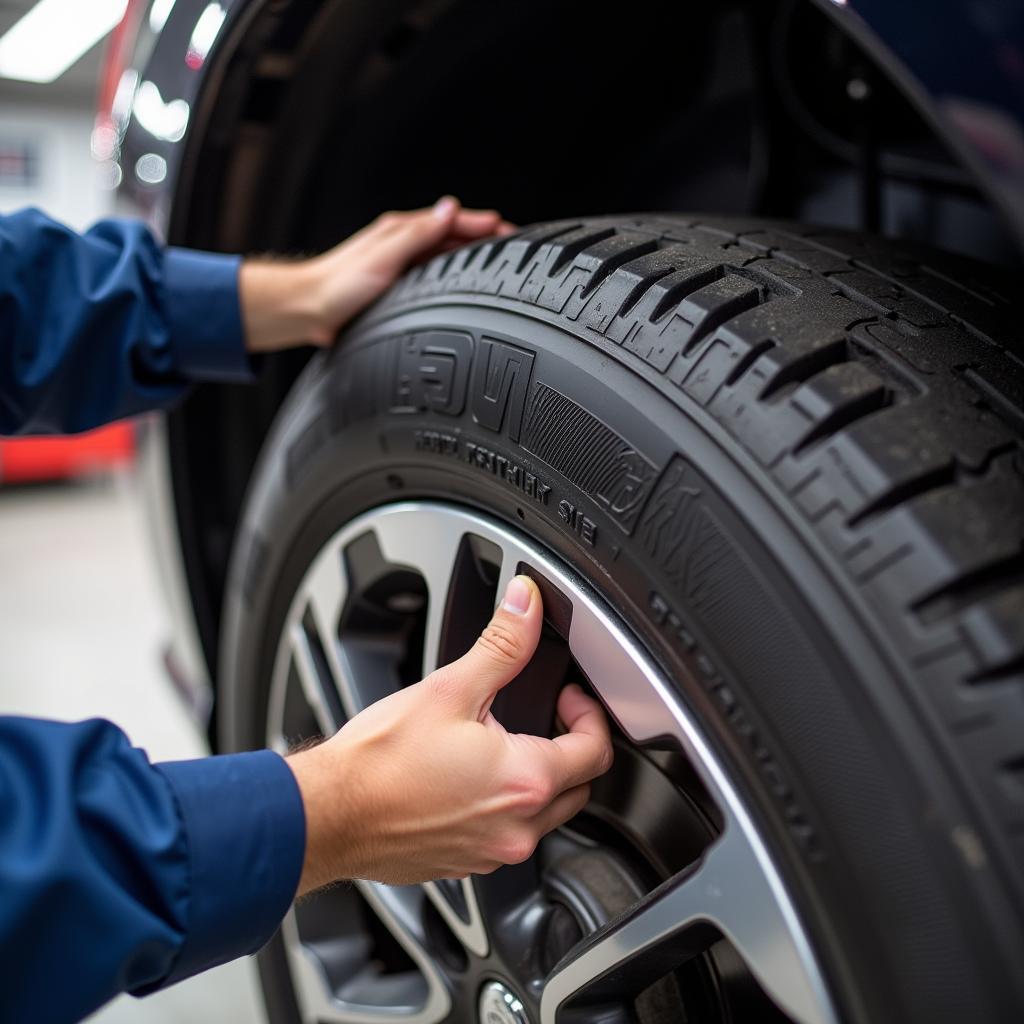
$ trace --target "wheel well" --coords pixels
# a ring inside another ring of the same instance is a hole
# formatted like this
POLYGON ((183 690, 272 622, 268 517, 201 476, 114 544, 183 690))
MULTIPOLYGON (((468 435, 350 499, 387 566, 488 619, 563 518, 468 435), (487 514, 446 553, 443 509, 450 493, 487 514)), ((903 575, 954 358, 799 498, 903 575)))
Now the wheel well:
MULTIPOLYGON (((704 5, 635 0, 626 18, 620 5, 594 5, 587 0, 528 0, 498 7, 465 0, 266 0, 249 4, 220 49, 221 61, 207 76, 181 166, 169 232, 171 242, 215 250, 296 254, 322 250, 387 208, 414 208, 452 191, 469 205, 496 206, 518 223, 575 215, 651 210, 754 214, 818 221, 919 240, 1012 266, 1019 258, 1014 243, 970 175, 877 63, 810 0, 744 0, 704 5)), ((309 354, 269 357, 255 387, 201 386, 168 420, 169 453, 185 564, 204 653, 215 680, 220 609, 230 550, 251 472, 270 423, 309 354)))

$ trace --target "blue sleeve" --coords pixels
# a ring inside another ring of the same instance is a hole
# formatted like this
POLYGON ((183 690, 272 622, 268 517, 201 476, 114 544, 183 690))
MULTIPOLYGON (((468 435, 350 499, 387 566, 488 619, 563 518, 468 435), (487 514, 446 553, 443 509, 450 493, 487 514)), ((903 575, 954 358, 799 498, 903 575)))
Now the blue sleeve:
POLYGON ((108 219, 81 236, 33 209, 0 218, 0 434, 73 433, 175 402, 193 380, 250 380, 252 370, 245 348, 238 292, 239 257, 162 248, 142 223, 108 219))
POLYGON ((0 716, 0 1021, 77 1021, 123 990, 140 994, 256 950, 268 940, 294 897, 304 856, 305 822, 300 793, 290 769, 276 753, 265 751, 154 765, 111 723, 95 720, 72 725, 0 716))

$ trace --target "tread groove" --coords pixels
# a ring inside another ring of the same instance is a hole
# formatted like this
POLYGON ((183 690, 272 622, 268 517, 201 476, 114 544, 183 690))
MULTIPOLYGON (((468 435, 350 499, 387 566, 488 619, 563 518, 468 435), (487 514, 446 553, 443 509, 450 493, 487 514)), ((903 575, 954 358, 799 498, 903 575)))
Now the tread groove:
POLYGON ((553 277, 566 267, 582 252, 588 247, 613 236, 616 232, 614 228, 609 227, 585 234, 581 237, 559 247, 551 266, 548 271, 548 276, 553 277))
POLYGON ((438 277, 443 278, 452 267, 457 256, 461 255, 461 250, 455 250, 441 257, 441 262, 438 271, 438 277))
POLYGON ((846 526, 853 529, 873 518, 892 510, 905 502, 939 488, 953 484, 956 479, 956 465, 951 461, 946 465, 942 466, 894 486, 847 519, 846 526))
POLYGON ((962 372, 963 378, 989 402, 997 413, 1019 433, 1024 436, 1024 410, 1014 405, 1006 394, 1001 392, 979 374, 974 367, 967 366, 962 372))
MULTIPOLYGON (((542 245, 581 227, 579 223, 564 225, 547 233, 543 233, 536 237, 529 240, 525 251, 515 269, 515 274, 521 274, 529 262, 536 254, 542 245)), ((512 236, 506 241, 512 241, 521 236, 512 236)))
POLYGON ((811 446, 817 442, 826 440, 856 422, 894 404, 894 396, 886 389, 880 386, 878 389, 857 397, 828 415, 805 434, 793 447, 792 451, 795 456, 801 455, 811 446))
POLYGON ((725 385, 730 387, 735 385, 740 379, 764 353, 777 346, 773 339, 765 339, 753 345, 738 361, 736 365, 730 372, 725 380, 725 385))
MULTIPOLYGON (((1024 652, 1001 664, 973 673, 966 678, 966 682, 972 685, 982 685, 1001 682, 1018 675, 1024 675, 1024 652)), ((1018 769, 1024 776, 1024 756, 1018 762, 1018 769)))
POLYGON ((592 294, 603 282, 621 266, 655 250, 657 245, 653 240, 639 244, 607 258, 601 262, 600 266, 593 271, 591 278, 584 287, 580 297, 585 298, 592 294))
POLYGON ((1018 585, 1024 577, 1024 550, 966 573, 917 599, 911 605, 911 609, 923 620, 932 621, 938 618, 947 618, 952 614, 999 592, 1007 585, 1018 585))
POLYGON ((670 287, 652 311, 649 318, 651 322, 656 322, 677 306, 687 297, 694 292, 723 278, 726 273, 726 267, 719 265, 698 272, 685 280, 670 287))
POLYGON ((617 315, 621 317, 628 315, 655 283, 670 274, 675 272, 676 268, 669 266, 640 280, 627 295, 624 300, 617 315))
POLYGON ((759 305, 762 300, 759 292, 734 297, 728 301, 721 304, 707 313, 696 327, 685 344, 682 352, 683 356, 690 356, 704 339, 733 317, 759 305))
POLYGON ((764 402, 777 396, 786 385, 802 383, 818 373, 830 367, 851 361, 848 340, 844 337, 821 346, 783 366, 766 385, 758 397, 764 402))
POLYGON ((486 270, 502 253, 513 236, 505 236, 494 239, 490 243, 490 248, 480 266, 480 270, 486 270))

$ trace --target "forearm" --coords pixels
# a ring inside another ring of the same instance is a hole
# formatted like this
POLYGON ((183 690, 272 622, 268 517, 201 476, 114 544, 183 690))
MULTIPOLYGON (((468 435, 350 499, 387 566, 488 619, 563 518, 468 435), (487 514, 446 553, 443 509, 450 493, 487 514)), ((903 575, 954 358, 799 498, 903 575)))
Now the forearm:
POLYGON ((264 352, 293 346, 301 343, 326 344, 331 340, 330 330, 326 320, 323 293, 323 275, 316 260, 292 262, 261 259, 250 259, 243 262, 239 274, 239 295, 247 347, 252 352, 264 352))
POLYGON ((0 217, 0 433, 73 433, 141 412, 165 407, 180 397, 192 380, 247 379, 252 373, 243 342, 237 292, 238 257, 162 248, 142 223, 116 220, 104 221, 82 236, 34 209, 0 217))
POLYGON ((75 432, 172 401, 182 392, 185 381, 173 372, 167 331, 154 298, 163 255, 142 226, 111 221, 82 236, 33 209, 0 217, 0 430, 1 434, 75 432))
POLYGON ((356 848, 369 823, 357 819, 351 809, 357 801, 352 799, 354 790, 361 785, 360 773, 350 764, 345 744, 322 743, 313 747, 297 751, 286 759, 300 792, 306 820, 306 839, 302 869, 297 893, 300 897, 337 879, 356 877, 356 848))
POLYGON ((123 989, 141 993, 250 951, 267 939, 290 904, 298 877, 304 842, 303 808, 292 778, 280 758, 268 751, 153 766, 111 723, 97 721, 69 724, 0 717, 0 949, 5 953, 1 1019, 79 1019, 123 989), (52 964, 73 963, 76 967, 60 986, 52 986, 52 964))

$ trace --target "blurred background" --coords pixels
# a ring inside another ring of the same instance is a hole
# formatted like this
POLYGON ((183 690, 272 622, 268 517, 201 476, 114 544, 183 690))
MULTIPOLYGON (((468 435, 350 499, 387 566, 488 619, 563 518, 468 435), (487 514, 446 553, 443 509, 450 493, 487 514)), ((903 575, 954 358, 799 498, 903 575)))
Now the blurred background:
MULTIPOLYGON (((162 661, 167 629, 134 474, 134 425, 121 424, 74 439, 0 439, 0 712, 72 721, 99 715, 115 722, 155 760, 190 758, 206 753, 206 742, 171 685, 162 661)), ((33 205, 80 230, 115 211, 109 167, 94 159, 92 144, 103 58, 125 6, 124 0, 0 0, 0 214, 33 205)), ((140 1001, 124 996, 94 1016, 92 1021, 173 1024, 184 1021, 263 1022, 254 965, 245 959, 140 1001)))

